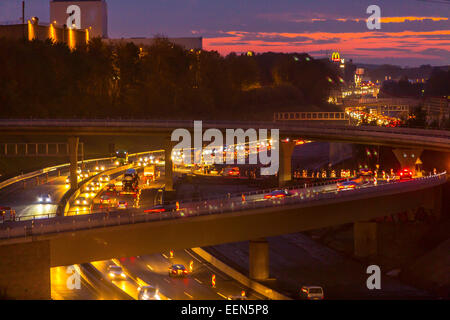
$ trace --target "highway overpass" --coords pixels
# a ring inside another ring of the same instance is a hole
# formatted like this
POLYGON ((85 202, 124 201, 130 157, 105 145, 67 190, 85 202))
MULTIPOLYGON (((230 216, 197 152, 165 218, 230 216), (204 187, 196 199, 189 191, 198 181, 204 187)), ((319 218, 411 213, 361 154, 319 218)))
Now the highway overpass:
MULTIPOLYGON (((317 141, 326 141, 389 146, 396 148, 394 152, 402 167, 411 167, 414 171, 414 163, 424 149, 445 152, 450 152, 450 131, 403 128, 392 128, 372 126, 357 126, 269 122, 241 121, 202 121, 202 129, 216 128, 220 130, 233 129, 280 129, 280 138, 287 137, 297 137, 317 141)), ((83 136, 106 135, 162 136, 167 138, 167 142, 165 158, 170 160, 166 162, 166 190, 173 190, 173 184, 171 154, 173 145, 170 141, 170 135, 175 129, 182 128, 193 131, 194 127, 193 121, 187 120, 175 120, 171 121, 157 120, 19 120, 8 119, 0 121, 0 135, 60 135, 68 137, 69 149, 71 163, 70 172, 72 189, 76 189, 77 185, 76 176, 76 165, 79 137, 83 136)), ((280 165, 278 177, 280 186, 286 185, 291 179, 291 158, 294 146, 282 142, 280 150, 280 165)))
MULTIPOLYGON (((202 121, 202 129, 216 128, 221 130, 238 128, 247 129, 251 128, 258 129, 279 129, 282 136, 300 137, 306 139, 317 141, 347 142, 349 143, 381 145, 404 148, 419 148, 446 152, 450 152, 450 132, 437 130, 402 128, 391 128, 371 126, 360 126, 282 123, 270 121, 202 121)), ((159 120, 16 120, 2 119, 0 123, 0 135, 53 135, 72 136, 76 137, 98 135, 135 135, 139 136, 154 135, 169 137, 173 130, 181 127, 193 131, 193 120, 175 120, 171 121, 159 120)))
POLYGON ((33 221, 25 221, 3 226, 0 232, 0 284, 13 283, 16 290, 22 290, 35 280, 45 288, 47 284, 38 279, 44 278, 50 267, 74 264, 117 257, 136 256, 162 251, 214 245, 230 242, 250 240, 250 274, 256 279, 265 277, 268 273, 268 249, 265 237, 281 235, 348 223, 355 223, 355 249, 361 253, 370 253, 376 245, 376 224, 364 221, 422 206, 432 210, 438 215, 441 204, 441 185, 447 181, 446 173, 409 181, 370 186, 347 192, 318 192, 321 190, 297 190, 296 195, 282 200, 248 201, 224 199, 198 203, 182 204, 188 209, 172 213, 145 214, 141 212, 125 213, 97 214, 72 217, 61 217, 33 221))

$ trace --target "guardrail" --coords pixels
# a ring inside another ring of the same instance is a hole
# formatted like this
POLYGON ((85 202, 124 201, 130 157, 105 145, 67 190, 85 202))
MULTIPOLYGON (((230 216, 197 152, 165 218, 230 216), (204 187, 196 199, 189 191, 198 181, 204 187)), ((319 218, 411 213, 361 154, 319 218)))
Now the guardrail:
MULTIPOLYGON (((120 127, 127 126, 131 127, 166 128, 182 128, 193 127, 193 120, 165 120, 135 119, 129 120, 107 119, 109 120, 101 119, 36 119, 0 119, 0 127, 8 127, 21 126, 25 127, 38 126, 46 127, 50 126, 69 127, 87 126, 88 127, 120 127)), ((347 129, 356 131, 373 131, 410 134, 428 136, 441 136, 450 137, 450 131, 429 128, 425 129, 417 129, 394 127, 396 128, 368 126, 332 125, 302 124, 300 128, 343 129, 347 129)), ((299 124, 281 123, 270 121, 219 121, 209 120, 202 123, 204 128, 214 127, 219 128, 265 128, 294 129, 299 127, 299 124)))
MULTIPOLYGON (((0 190, 13 184, 19 182, 29 179, 61 169, 70 166, 70 162, 69 163, 63 164, 46 168, 31 172, 0 182, 0 190)), ((88 160, 78 161, 77 164, 88 163, 99 161, 103 161, 110 160, 114 159, 116 157, 104 157, 106 158, 86 159, 88 160)), ((147 154, 152 153, 164 152, 164 150, 157 150, 153 151, 150 151, 137 153, 129 154, 129 157, 134 157, 147 154)))
POLYGON ((0 229, 0 239, 21 238, 64 232, 133 224, 193 217, 215 214, 223 214, 248 210, 262 209, 281 205, 286 206, 295 205, 308 206, 320 203, 333 203, 367 198, 367 195, 377 192, 377 196, 387 194, 398 193, 400 186, 402 192, 406 192, 420 190, 426 187, 435 186, 445 183, 447 179, 446 172, 432 176, 423 177, 408 181, 393 182, 379 185, 370 185, 350 191, 321 193, 317 187, 303 190, 290 197, 272 200, 265 200, 243 201, 239 199, 227 199, 188 203, 184 203, 185 207, 178 211, 147 214, 143 213, 143 209, 130 209, 125 211, 117 211, 109 213, 95 213, 86 215, 61 217, 31 221, 16 222, 7 225, 0 229))

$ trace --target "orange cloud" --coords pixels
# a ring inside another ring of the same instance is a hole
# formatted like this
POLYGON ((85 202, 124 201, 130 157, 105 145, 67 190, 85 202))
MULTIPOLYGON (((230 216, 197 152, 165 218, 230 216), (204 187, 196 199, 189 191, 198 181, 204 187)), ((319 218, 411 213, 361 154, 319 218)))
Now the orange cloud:
POLYGON ((444 17, 416 17, 413 16, 409 17, 381 17, 381 22, 384 23, 402 23, 408 21, 421 21, 425 20, 440 21, 445 21, 449 20, 448 18, 444 17))
POLYGON ((450 51, 450 30, 438 30, 418 32, 413 31, 391 32, 369 31, 365 32, 343 33, 318 32, 306 33, 278 33, 234 31, 225 32, 223 37, 213 38, 204 38, 205 49, 218 51, 223 54, 231 52, 246 52, 250 50, 257 52, 265 52, 269 51, 280 52, 313 52, 337 50, 348 56, 355 55, 361 55, 378 58, 387 57, 429 58, 431 54, 424 54, 423 51, 429 49, 440 49, 450 51), (278 37, 282 37, 283 41, 277 41, 278 37), (388 48, 381 51, 380 48, 388 48))

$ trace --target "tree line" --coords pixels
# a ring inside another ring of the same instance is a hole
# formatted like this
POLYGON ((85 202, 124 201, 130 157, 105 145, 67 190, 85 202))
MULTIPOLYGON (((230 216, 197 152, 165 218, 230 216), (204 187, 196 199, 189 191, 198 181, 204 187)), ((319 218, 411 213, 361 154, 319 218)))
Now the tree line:
POLYGON ((175 119, 271 119, 273 112, 282 111, 316 111, 325 110, 334 111, 336 107, 326 104, 331 89, 338 86, 341 80, 337 70, 327 61, 314 59, 306 54, 261 53, 231 54, 222 57, 217 51, 187 50, 171 43, 165 37, 155 38, 153 45, 141 48, 129 42, 113 45, 94 37, 86 46, 71 50, 64 44, 37 40, 31 41, 0 39, 0 118, 120 118, 175 119))

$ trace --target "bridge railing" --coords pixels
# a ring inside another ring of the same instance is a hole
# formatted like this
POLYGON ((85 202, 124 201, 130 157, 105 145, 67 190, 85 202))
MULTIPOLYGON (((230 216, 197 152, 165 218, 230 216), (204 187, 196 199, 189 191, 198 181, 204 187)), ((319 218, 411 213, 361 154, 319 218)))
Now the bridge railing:
POLYGON ((339 192, 335 189, 327 190, 322 186, 307 189, 297 190, 293 196, 268 200, 260 198, 242 201, 238 198, 196 202, 188 204, 178 211, 145 214, 142 209, 133 209, 108 213, 97 213, 77 216, 59 217, 17 222, 6 224, 0 227, 0 239, 31 237, 56 233, 107 227, 173 219, 180 219, 205 215, 230 213, 248 210, 282 206, 299 205, 306 206, 320 202, 333 202, 348 201, 367 198, 368 195, 376 193, 378 195, 404 192, 441 184, 447 181, 446 172, 431 176, 423 177, 408 181, 394 182, 378 185, 367 185, 352 191, 339 192))

